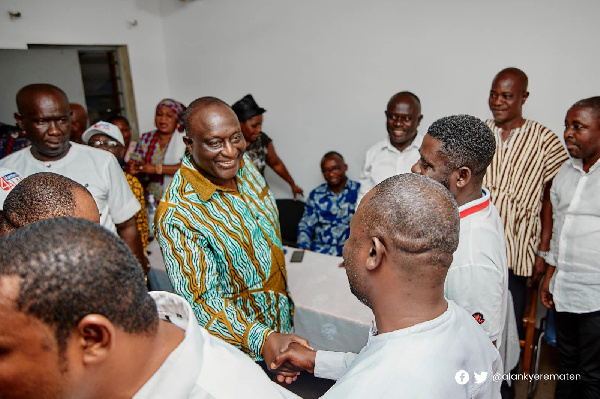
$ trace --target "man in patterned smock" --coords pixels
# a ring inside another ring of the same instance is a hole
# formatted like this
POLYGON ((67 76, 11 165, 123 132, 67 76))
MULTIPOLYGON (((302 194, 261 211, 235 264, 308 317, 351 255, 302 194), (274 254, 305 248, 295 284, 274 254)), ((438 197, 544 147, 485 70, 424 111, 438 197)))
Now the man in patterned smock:
POLYGON ((321 161, 321 171, 326 182, 313 190, 310 194, 306 203, 304 213, 298 227, 298 237, 297 241, 300 248, 342 257, 342 250, 345 242, 349 235, 350 221, 355 210, 360 183, 347 179, 346 175, 347 167, 341 154, 332 151, 324 155, 321 161))
MULTIPOLYGON (((516 68, 506 68, 498 73, 493 80, 489 98, 489 106, 495 119, 485 121, 494 133, 496 141, 496 152, 482 183, 491 191, 491 198, 498 210, 504 223, 509 271, 509 289, 513 295, 516 319, 522 320, 526 298, 527 277, 532 277, 533 283, 537 283, 546 271, 544 257, 549 249, 552 230, 552 212, 549 193, 552 180, 562 164, 567 158, 567 154, 559 139, 552 131, 536 122, 524 119, 522 115, 522 107, 528 97, 528 78, 524 72, 516 68)), ((516 323, 519 327, 519 336, 523 334, 522 323, 516 323)))
MULTIPOLYGON (((293 304, 288 291, 284 256, 275 201, 263 178, 244 152, 246 143, 235 114, 227 104, 213 97, 203 97, 191 103, 185 115, 186 136, 184 140, 191 155, 184 156, 181 169, 176 173, 156 212, 155 223, 155 234, 160 244, 168 273, 175 292, 185 298, 190 304, 199 323, 212 334, 238 347, 260 363, 264 359, 268 367, 276 355, 293 341, 308 345, 306 340, 291 334, 293 304)), ((283 371, 289 382, 298 374, 291 368, 283 371)))

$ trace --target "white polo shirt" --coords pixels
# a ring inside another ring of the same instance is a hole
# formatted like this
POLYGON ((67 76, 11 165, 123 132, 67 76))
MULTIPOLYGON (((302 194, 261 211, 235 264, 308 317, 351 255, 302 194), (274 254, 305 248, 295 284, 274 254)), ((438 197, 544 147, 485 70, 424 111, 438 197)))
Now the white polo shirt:
POLYGON ((205 329, 200 327, 188 302, 180 296, 166 292, 154 291, 149 293, 156 303, 159 317, 172 323, 185 331, 184 339, 165 360, 157 371, 134 396, 135 399, 152 398, 270 398, 299 398, 295 394, 271 381, 262 369, 245 354, 233 346, 220 339, 213 336, 205 329))
POLYGON ((490 193, 484 187, 481 198, 463 205, 459 208, 460 220, 460 231, 459 244, 448 272, 444 287, 445 298, 451 299, 473 316, 483 328, 491 341, 496 341, 499 348, 506 317, 508 294, 508 270, 504 230, 502 221, 496 208, 490 201, 490 193))
POLYGON ((141 206, 132 192, 123 172, 113 154, 103 150, 90 147, 71 142, 71 146, 67 154, 61 159, 54 161, 41 161, 34 158, 29 147, 16 152, 0 160, 0 167, 8 168, 15 171, 24 177, 41 172, 51 172, 65 176, 79 183, 89 190, 93 197, 100 213, 100 224, 116 234, 115 224, 123 223, 134 216, 141 206))
POLYGON ((365 161, 359 181, 361 185, 358 196, 357 205, 361 201, 364 196, 374 187, 381 182, 386 179, 397 174, 410 173, 412 167, 420 158, 419 150, 423 140, 424 134, 417 134, 412 143, 401 152, 391 144, 389 137, 376 143, 367 150, 365 161))
POLYGON ((600 162, 596 162, 587 173, 583 171, 582 161, 578 159, 570 159, 561 166, 552 183, 551 196, 554 221, 550 252, 548 263, 557 267, 549 284, 556 310, 560 312, 588 313, 600 310, 600 162))

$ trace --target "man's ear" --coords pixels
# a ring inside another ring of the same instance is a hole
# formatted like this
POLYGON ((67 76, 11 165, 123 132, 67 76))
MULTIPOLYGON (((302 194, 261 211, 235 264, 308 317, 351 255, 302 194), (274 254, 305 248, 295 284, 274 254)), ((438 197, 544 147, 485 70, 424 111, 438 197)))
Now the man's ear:
POLYGON ((528 93, 527 91, 523 93, 522 98, 522 104, 526 104, 525 103, 529 95, 529 91, 528 93))
POLYGON ((383 257, 386 251, 384 246, 378 237, 371 237, 371 246, 369 250, 369 256, 367 259, 366 268, 368 271, 372 271, 379 267, 383 261, 383 257))
POLYGON ((463 188, 470 182, 472 175, 470 168, 469 168, 465 166, 459 168, 457 172, 458 172, 457 178, 456 185, 459 188, 463 188))
POLYGON ((23 118, 21 114, 17 112, 15 112, 13 116, 17 123, 17 124, 22 131, 24 131, 23 118))
POLYGON ((192 153, 192 149, 191 146, 193 142, 193 141, 190 137, 186 136, 183 136, 183 140, 190 154, 192 153))
POLYGON ((76 339, 82 353, 83 363, 87 365, 101 362, 106 359, 114 345, 115 333, 115 329, 112 323, 104 316, 97 314, 88 314, 77 325, 73 339, 76 339))

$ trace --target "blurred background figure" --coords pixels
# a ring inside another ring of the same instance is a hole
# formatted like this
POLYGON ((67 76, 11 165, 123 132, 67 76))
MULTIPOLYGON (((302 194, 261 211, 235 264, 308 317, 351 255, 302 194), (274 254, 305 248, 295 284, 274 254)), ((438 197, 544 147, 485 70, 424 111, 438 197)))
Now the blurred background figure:
MULTIPOLYGON (((116 125, 103 121, 99 121, 93 125, 83 133, 82 138, 83 142, 89 146, 107 151, 111 153, 121 162, 125 151, 124 140, 120 130, 116 125)), ((126 178, 133 193, 141 206, 141 209, 134 215, 144 251, 147 248, 149 240, 149 222, 145 203, 143 187, 136 177, 126 172, 124 172, 126 178)))
POLYGON ((71 118, 71 133, 70 140, 79 144, 84 144, 82 140, 82 136, 83 132, 87 129, 88 125, 88 116, 86 111, 83 106, 77 103, 70 103, 69 106, 70 111, 72 111, 71 118))
POLYGON ((184 131, 183 118, 186 108, 183 104, 172 99, 164 99, 156 106, 155 121, 156 129, 143 134, 126 168, 127 172, 133 175, 138 175, 140 181, 144 187, 147 199, 151 194, 156 201, 161 199, 173 176, 180 167, 182 158, 185 153, 185 145, 183 141, 184 131))
POLYGON ((116 125, 119 129, 123 137, 124 143, 124 148, 125 152, 121 162, 123 167, 131 158, 132 153, 134 152, 138 142, 131 140, 131 127, 128 119, 123 116, 114 116, 106 120, 110 123, 116 125))
POLYGON ((0 122, 0 159, 1 159, 8 155, 21 149, 29 146, 30 142, 25 133, 18 126, 5 124, 0 122))
POLYGON ((297 194, 303 195, 303 190, 295 184, 294 180, 291 176, 283 162, 276 153, 271 139, 262 130, 263 114, 266 110, 258 106, 250 93, 240 100, 233 104, 232 108, 236 114, 240 123, 242 132, 246 141, 246 152, 264 177, 264 170, 266 165, 270 166, 275 172, 289 184, 295 199, 297 194))

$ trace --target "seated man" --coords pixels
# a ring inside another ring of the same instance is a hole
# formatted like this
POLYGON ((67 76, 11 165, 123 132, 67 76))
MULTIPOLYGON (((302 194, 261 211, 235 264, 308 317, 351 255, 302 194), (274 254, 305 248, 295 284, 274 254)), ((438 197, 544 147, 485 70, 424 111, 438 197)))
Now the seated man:
POLYGON ((341 257, 344 244, 349 235, 350 221, 355 210, 360 183, 347 179, 346 175, 347 167, 341 154, 333 151, 325 154, 321 161, 321 171, 326 182, 312 190, 305 205, 304 214, 298 225, 298 237, 297 242, 300 248, 341 257))
MULTIPOLYGON (((157 210, 155 220, 155 234, 161 247, 166 267, 175 292, 185 298, 191 305, 200 324, 213 334, 238 347, 266 367, 271 364, 274 357, 293 340, 308 345, 307 341, 291 333, 293 304, 288 291, 284 254, 280 238, 278 214, 274 199, 262 176, 244 152, 245 140, 235 113, 225 102, 213 97, 203 97, 192 102, 186 111, 184 139, 190 154, 183 157, 181 169, 177 171, 157 210)), ((294 378, 299 372, 288 370, 287 378, 294 378)))
POLYGON ((78 183, 64 176, 47 172, 41 172, 29 176, 16 185, 8 195, 4 203, 4 210, 0 218, 0 237, 29 224, 46 219, 60 217, 74 217, 86 219, 96 223, 100 223, 100 215, 94 199, 87 189, 78 183))
POLYGON ((564 140, 571 158, 561 166, 553 182, 550 193, 554 220, 550 251, 547 255, 548 269, 540 291, 542 303, 547 307, 556 309, 556 334, 559 353, 559 375, 578 375, 577 380, 559 379, 556 386, 555 398, 600 398, 600 263, 600 201, 600 117, 600 96, 577 101, 568 111, 565 120, 564 140))
POLYGON ((97 224, 80 219, 54 218, 26 226, 0 239, 0 340, 1 344, 0 379, 0 398, 236 398, 248 397, 265 398, 297 397, 269 380, 260 368, 238 350, 222 341, 213 337, 197 324, 194 313, 184 299, 169 293, 159 292, 148 294, 141 269, 135 257, 123 241, 97 224))
MULTIPOLYGON (((115 156, 117 160, 123 159, 125 148, 125 141, 118 126, 104 121, 99 121, 86 130, 81 137, 83 143, 92 147, 102 149, 109 152, 115 156)), ((123 172, 131 189, 141 207, 139 211, 134 215, 142 243, 144 251, 149 244, 149 222, 146 207, 143 187, 138 178, 126 172, 123 172)))
POLYGON ((360 203, 351 223, 350 236, 344 247, 343 256, 351 291, 358 299, 371 308, 375 316, 376 328, 372 329, 368 343, 358 355, 314 350, 292 343, 287 350, 278 355, 272 367, 286 361, 326 378, 337 379, 336 384, 325 394, 324 398, 395 398, 399 397, 448 398, 465 398, 500 397, 500 383, 493 381, 492 375, 500 371, 501 363, 499 353, 471 315, 452 301, 444 299, 444 281, 459 239, 459 213, 455 200, 445 188, 432 179, 414 174, 405 174, 392 177, 382 182, 369 192, 360 203))
POLYGON ((460 234, 459 245, 448 272, 444 288, 445 296, 469 312, 483 328, 491 340, 499 347, 505 323, 508 300, 508 271, 503 223, 497 210, 490 200, 490 192, 481 186, 483 178, 496 150, 495 139, 489 127, 480 119, 466 115, 458 115, 439 119, 430 126, 420 148, 420 158, 413 167, 412 171, 432 178, 439 182, 451 192, 458 204, 460 217, 460 234))

